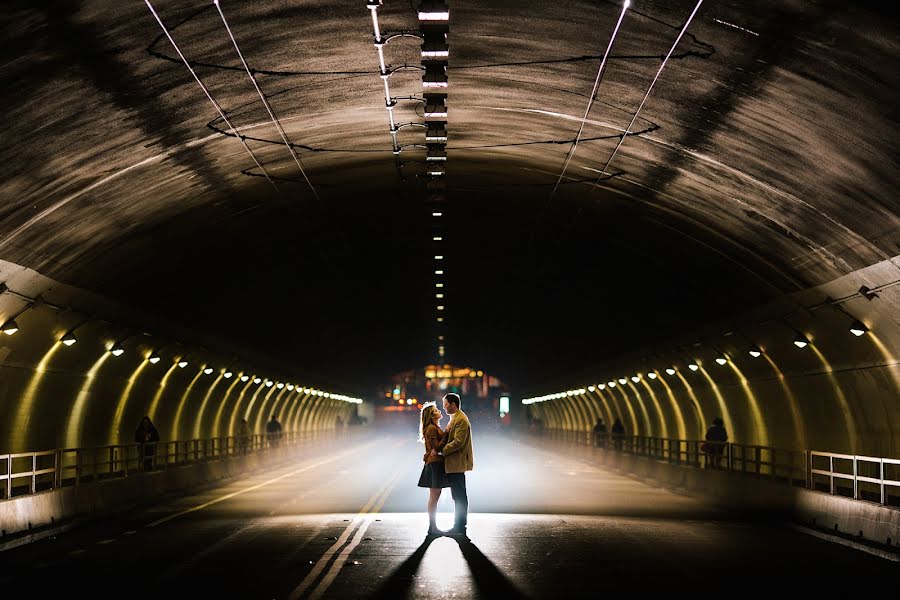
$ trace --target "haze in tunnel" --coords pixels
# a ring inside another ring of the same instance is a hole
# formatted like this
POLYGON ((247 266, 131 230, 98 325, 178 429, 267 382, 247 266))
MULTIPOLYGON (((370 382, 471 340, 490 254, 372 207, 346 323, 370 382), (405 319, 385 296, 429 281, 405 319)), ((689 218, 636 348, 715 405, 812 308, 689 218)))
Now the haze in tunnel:
MULTIPOLYGON (((124 589, 140 597, 198 594, 248 598, 471 597, 556 598, 602 585, 605 593, 687 591, 711 585, 733 586, 762 555, 768 562, 742 583, 743 589, 833 590, 836 583, 828 578, 802 577, 803 568, 846 569, 859 578, 890 577, 892 563, 803 535, 772 521, 745 522, 707 500, 679 495, 563 453, 540 447, 534 439, 515 440, 483 428, 476 431, 476 470, 469 474, 470 515, 469 540, 424 537, 428 522, 424 512, 426 491, 416 487, 423 449, 409 429, 395 429, 345 437, 341 448, 307 450, 306 455, 272 470, 180 497, 170 497, 71 533, 4 553, 0 575, 6 590, 14 591, 38 576, 45 585, 65 584, 71 593, 89 590, 96 597, 119 597, 124 589), (99 564, 105 565, 101 583, 81 574, 99 564), (133 559, 140 556, 140 586, 134 580, 133 559)), ((447 489, 439 507, 439 523, 445 526, 453 519, 447 489)))

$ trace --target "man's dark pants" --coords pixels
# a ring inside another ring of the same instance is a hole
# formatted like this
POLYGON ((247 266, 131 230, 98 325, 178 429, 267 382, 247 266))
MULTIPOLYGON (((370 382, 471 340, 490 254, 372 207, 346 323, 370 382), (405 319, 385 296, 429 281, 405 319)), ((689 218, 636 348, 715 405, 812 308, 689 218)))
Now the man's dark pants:
POLYGON ((466 487, 465 473, 447 473, 450 485, 451 494, 455 504, 455 520, 454 529, 463 530, 467 527, 467 521, 468 501, 466 487))

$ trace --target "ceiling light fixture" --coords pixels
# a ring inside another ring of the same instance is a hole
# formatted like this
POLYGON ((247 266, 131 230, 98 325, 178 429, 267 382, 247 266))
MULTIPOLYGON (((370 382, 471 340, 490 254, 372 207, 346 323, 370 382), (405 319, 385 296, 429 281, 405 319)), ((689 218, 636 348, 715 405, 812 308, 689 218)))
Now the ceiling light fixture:
POLYGON ((268 387, 272 387, 274 384, 275 383, 270 380, 266 380, 265 382, 265 386, 268 387))
POLYGON ((248 375, 244 375, 239 379, 243 382, 247 382, 249 380, 249 376, 248 375))
POLYGON ((203 373, 208 375, 212 373, 214 368, 208 367, 203 370, 203 373))
POLYGON ((418 10, 418 17, 420 21, 436 21, 440 22, 449 20, 449 9, 446 0, 422 0, 418 10))
POLYGON ((612 388, 616 387, 616 385, 615 381, 609 381, 608 384, 609 387, 612 388))
POLYGON ((649 378, 655 380, 657 377, 657 373, 655 372, 649 372, 648 375, 649 378))
POLYGON ((161 358, 158 354, 155 354, 150 357, 149 357, 148 361, 152 364, 156 364, 160 362, 161 358))
POLYGON ((623 385, 627 384, 628 379, 623 377, 618 379, 619 384, 623 385))
POLYGON ((119 344, 115 344, 110 350, 110 353, 117 357, 121 356, 125 352, 124 348, 119 344))
POLYGON ((640 381, 640 376, 638 375, 636 375, 631 377, 631 380, 636 383, 640 381))
POLYGON ((795 346, 802 349, 809 345, 809 339, 801 333, 798 333, 796 337, 794 338, 793 343, 795 346))
POLYGON ((189 364, 185 359, 181 359, 177 364, 178 364, 178 367, 183 369, 184 368, 189 364))
POLYGON ((728 361, 727 357, 723 354, 718 356, 717 356, 715 360, 720 366, 724 366, 728 361))
POLYGON ((675 375, 676 371, 676 369, 671 367, 666 369, 666 373, 671 376, 671 375, 675 375))
POLYGON ((756 346, 752 346, 748 349, 748 353, 751 357, 755 358, 759 358, 762 354, 762 352, 760 348, 756 346))
POLYGON ((855 336, 859 337, 865 334, 868 330, 865 324, 858 320, 855 320, 849 329, 851 333, 855 336))
POLYGON ((5 323, 2 328, 3 333, 10 336, 14 334, 19 331, 19 327, 14 319, 11 319, 5 323))
POLYGON ((224 374, 225 379, 230 378, 233 376, 233 372, 229 370, 226 370, 224 374))
POLYGON ((74 345, 77 341, 76 337, 72 331, 68 331, 60 340, 65 346, 70 346, 74 345))

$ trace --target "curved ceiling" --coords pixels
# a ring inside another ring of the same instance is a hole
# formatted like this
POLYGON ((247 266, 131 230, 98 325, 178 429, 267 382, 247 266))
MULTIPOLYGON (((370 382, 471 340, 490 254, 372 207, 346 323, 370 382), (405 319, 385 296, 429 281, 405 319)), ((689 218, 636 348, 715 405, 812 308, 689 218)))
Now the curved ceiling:
MULTIPOLYGON (((236 39, 301 159, 318 200, 307 185, 246 76, 213 3, 158 0, 153 5, 197 73, 275 181, 277 192, 216 113, 143 2, 7 2, 3 10, 4 144, 0 173, 0 256, 72 284, 89 288, 329 374, 364 384, 436 359, 437 335, 446 335, 447 360, 493 371, 514 384, 532 385, 794 290, 823 282, 900 253, 897 183, 898 23, 860 3, 703 2, 604 176, 600 173, 696 2, 637 0, 626 14, 574 156, 556 192, 552 193, 585 111, 598 67, 622 6, 616 2, 451 1, 446 192, 440 205, 429 200, 422 150, 404 150, 402 178, 395 165, 369 10, 364 1, 268 1, 222 4, 236 39), (446 322, 435 323, 434 255, 444 255, 446 322)), ((378 12, 385 32, 418 28, 413 2, 387 0, 378 12)), ((384 48, 389 65, 420 64, 419 40, 399 37, 384 48)), ((392 96, 422 94, 422 72, 409 68, 390 76, 392 96)), ((421 121, 421 104, 401 101, 394 112, 399 122, 421 121)), ((423 143, 421 128, 400 130, 400 144, 423 143)))

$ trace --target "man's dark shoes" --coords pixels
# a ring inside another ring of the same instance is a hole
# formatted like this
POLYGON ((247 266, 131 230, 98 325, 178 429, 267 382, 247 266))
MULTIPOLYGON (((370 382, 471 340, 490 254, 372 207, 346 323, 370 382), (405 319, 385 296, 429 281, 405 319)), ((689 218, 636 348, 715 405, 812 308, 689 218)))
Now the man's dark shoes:
POLYGON ((461 528, 457 527, 454 527, 446 532, 445 531, 445 535, 453 537, 458 537, 468 539, 465 527, 461 528))

